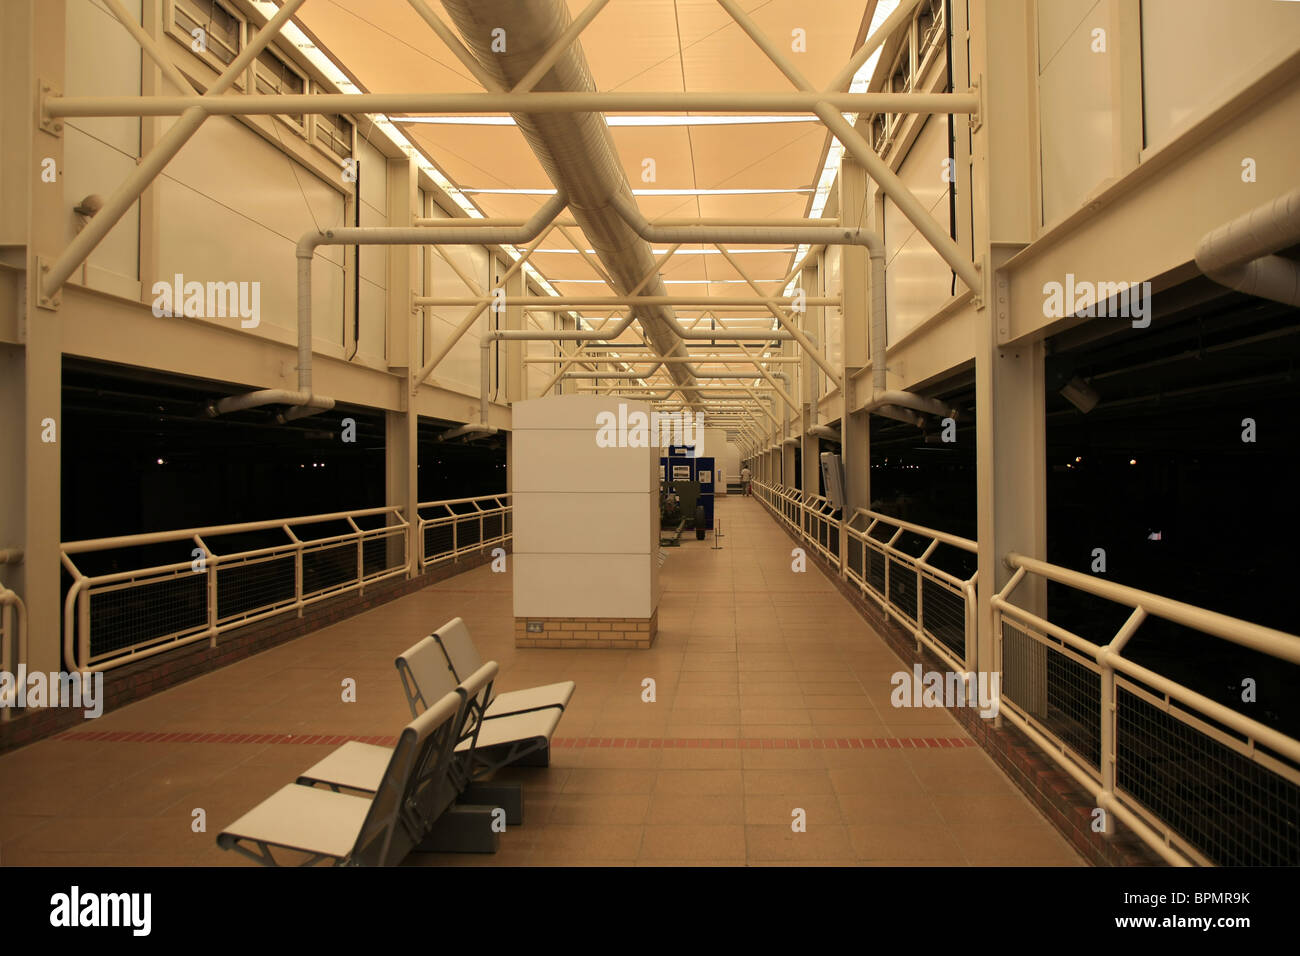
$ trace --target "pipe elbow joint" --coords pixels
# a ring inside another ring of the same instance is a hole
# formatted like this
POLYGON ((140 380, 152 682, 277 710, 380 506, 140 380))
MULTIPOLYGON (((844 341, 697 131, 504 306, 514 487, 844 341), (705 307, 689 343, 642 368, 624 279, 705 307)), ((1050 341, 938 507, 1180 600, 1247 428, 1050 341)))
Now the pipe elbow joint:
POLYGON ((315 250, 328 235, 328 233, 314 232, 309 232, 301 237, 296 246, 296 257, 300 259, 309 259, 313 258, 315 250))

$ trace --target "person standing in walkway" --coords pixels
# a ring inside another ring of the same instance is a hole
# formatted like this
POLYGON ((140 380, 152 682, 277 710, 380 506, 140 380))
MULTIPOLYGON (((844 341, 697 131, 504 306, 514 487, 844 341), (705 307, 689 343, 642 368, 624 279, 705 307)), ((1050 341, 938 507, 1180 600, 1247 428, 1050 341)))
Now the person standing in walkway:
POLYGON ((751 493, 751 470, 746 466, 741 469, 741 477, 743 489, 743 494, 748 497, 751 493))

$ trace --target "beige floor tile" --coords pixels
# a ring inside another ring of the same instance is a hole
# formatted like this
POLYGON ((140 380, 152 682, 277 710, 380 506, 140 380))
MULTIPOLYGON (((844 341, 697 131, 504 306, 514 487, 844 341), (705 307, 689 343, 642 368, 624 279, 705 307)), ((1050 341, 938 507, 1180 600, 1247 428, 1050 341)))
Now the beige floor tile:
POLYGON ((639 861, 666 860, 702 860, 728 861, 744 859, 746 842, 744 826, 715 824, 689 825, 654 825, 646 826, 639 861))

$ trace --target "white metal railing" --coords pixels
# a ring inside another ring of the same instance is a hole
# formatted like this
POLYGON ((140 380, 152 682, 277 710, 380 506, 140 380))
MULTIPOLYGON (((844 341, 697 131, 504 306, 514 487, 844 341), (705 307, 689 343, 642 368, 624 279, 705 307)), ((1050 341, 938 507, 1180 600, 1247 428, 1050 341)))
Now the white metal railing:
POLYGON ((204 639, 215 645, 218 634, 288 611, 298 611, 321 600, 408 573, 408 524, 399 507, 384 507, 291 518, 63 543, 61 561, 73 578, 64 601, 64 660, 71 671, 105 670, 204 639), (257 536, 256 547, 232 542, 229 550, 218 550, 218 539, 257 536), (108 569, 87 575, 73 558, 108 569), (132 552, 140 548, 155 552, 145 560, 132 552), (174 559, 158 563, 159 551, 174 559))
POLYGON ((847 522, 835 516, 834 506, 823 497, 763 482, 752 482, 757 496, 776 516, 889 614, 912 632, 918 643, 928 647, 957 672, 969 670, 968 662, 974 660, 974 637, 976 572, 960 575, 931 563, 936 549, 943 544, 974 555, 976 542, 859 508, 847 522), (919 553, 909 554, 898 540, 908 532, 919 542, 919 553))
POLYGON ((844 527, 846 550, 843 572, 890 615, 911 631, 914 637, 958 673, 972 669, 975 658, 976 571, 971 567, 968 574, 958 574, 932 563, 937 549, 943 544, 973 556, 977 551, 976 542, 864 509, 857 509, 844 527), (908 533, 919 553, 909 554, 900 539, 908 533))
POLYGON ((419 564, 422 569, 443 561, 459 559, 463 554, 480 552, 488 547, 501 545, 512 539, 512 509, 510 493, 423 503, 419 504, 419 564))
MULTIPOLYGON (((1096 798, 1098 807, 1115 815, 1173 864, 1291 865, 1300 864, 1300 741, 1122 656, 1124 647, 1149 616, 1257 651, 1287 670, 1300 663, 1300 637, 1011 553, 1006 560, 1016 571, 1001 592, 992 599, 1003 717, 1022 730, 1096 798), (1127 619, 1104 646, 1086 639, 1011 601, 1012 592, 1031 575, 1132 609, 1127 619)), ((1287 694, 1300 672, 1290 671, 1290 678, 1272 681, 1287 694)))

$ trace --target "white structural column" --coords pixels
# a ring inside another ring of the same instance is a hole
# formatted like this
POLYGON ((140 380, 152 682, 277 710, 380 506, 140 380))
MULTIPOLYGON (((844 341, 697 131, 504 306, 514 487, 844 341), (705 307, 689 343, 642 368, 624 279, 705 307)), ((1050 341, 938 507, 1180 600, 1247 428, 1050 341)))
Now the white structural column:
MULTIPOLYGON (((1033 48, 1027 41, 1030 11, 1028 0, 1009 2, 972 1, 969 6, 970 80, 981 88, 984 113, 971 138, 971 181, 965 195, 971 196, 974 259, 982 265, 984 306, 978 313, 975 348, 977 425, 978 597, 976 663, 979 670, 999 670, 991 599, 1012 575, 1004 557, 1011 551, 1041 559, 1046 555, 1046 471, 1043 348, 1041 342, 1006 347, 998 342, 1009 326, 1012 309, 1042 309, 1042 301, 1011 302, 998 268, 1030 239, 1033 204, 1024 183, 1033 181, 1030 172, 1035 154, 1031 139, 1033 48)), ((1036 613, 1045 613, 1045 584, 1026 581, 1017 592, 1017 604, 1036 613)), ((964 51, 961 4, 954 4, 956 36, 954 66, 961 86, 964 51)))
MULTIPOLYGON (((793 487, 797 486, 796 471, 796 451, 803 439, 806 407, 799 390, 800 384, 796 375, 792 371, 792 367, 784 364, 777 367, 786 377, 787 392, 791 394, 799 408, 791 408, 788 403, 782 401, 782 443, 780 448, 781 470, 780 479, 782 486, 793 487)), ((799 355, 804 350, 793 340, 781 340, 779 355, 783 358, 799 355)), ((802 326, 804 316, 796 314, 792 318, 802 326)))
MULTIPOLYGON (((788 484, 815 493, 818 487, 820 439, 809 431, 817 422, 817 408, 820 377, 819 368, 806 352, 801 354, 801 362, 798 368, 799 384, 799 400, 802 408, 800 438, 801 444, 800 471, 797 482, 793 473, 788 484)), ((825 306, 810 306, 801 317, 805 333, 820 347, 824 346, 823 337, 825 306)), ((819 294, 823 287, 822 257, 812 257, 801 273, 801 286, 808 295, 819 294)))
MULTIPOLYGON (((418 418, 412 386, 422 364, 423 338, 419 310, 412 308, 412 295, 419 273, 417 258, 422 254, 419 246, 388 247, 386 318, 390 370, 405 374, 405 387, 402 391, 403 410, 386 412, 385 450, 386 504, 401 507, 412 528, 408 537, 407 567, 410 574, 416 573, 423 543, 418 532, 418 418)), ((408 223, 419 213, 418 170, 413 158, 392 159, 387 163, 389 223, 408 223)))
MULTIPOLYGON (((872 345, 868 339, 873 317, 869 313, 871 298, 869 253, 864 246, 845 245, 841 249, 842 307, 843 321, 842 344, 843 382, 841 436, 845 484, 845 519, 857 508, 870 506, 869 439, 869 412, 850 412, 868 397, 854 394, 856 389, 869 387, 857 373, 868 364, 872 345)), ((874 203, 869 201, 867 176, 864 168, 846 153, 839 174, 839 204, 841 225, 846 229, 859 228, 869 230, 874 228, 874 203)))
POLYGON ((27 606, 29 635, 27 665, 31 671, 62 670, 60 634, 60 536, 62 444, 66 437, 61 409, 62 312, 42 306, 39 269, 58 255, 65 243, 64 171, 63 142, 59 130, 37 126, 35 107, 42 83, 60 91, 64 81, 65 41, 65 4, 36 0, 12 0, 5 4, 0 37, 0 77, 3 81, 3 127, 10 135, 0 153, 0 243, 26 248, 25 300, 16 328, 16 343, 0 330, 0 404, 6 424, 0 428, 0 549, 19 548, 24 552, 23 562, 3 567, 4 584, 19 594, 27 606))

